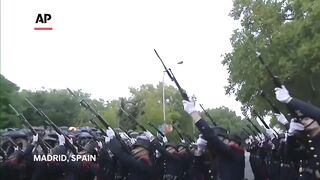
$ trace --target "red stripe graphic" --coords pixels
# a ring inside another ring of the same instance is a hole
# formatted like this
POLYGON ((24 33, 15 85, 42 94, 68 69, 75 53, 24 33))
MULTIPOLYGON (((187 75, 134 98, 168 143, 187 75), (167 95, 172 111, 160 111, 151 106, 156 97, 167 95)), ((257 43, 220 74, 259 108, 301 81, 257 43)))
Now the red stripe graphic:
POLYGON ((50 27, 35 27, 34 30, 52 30, 54 28, 50 27))

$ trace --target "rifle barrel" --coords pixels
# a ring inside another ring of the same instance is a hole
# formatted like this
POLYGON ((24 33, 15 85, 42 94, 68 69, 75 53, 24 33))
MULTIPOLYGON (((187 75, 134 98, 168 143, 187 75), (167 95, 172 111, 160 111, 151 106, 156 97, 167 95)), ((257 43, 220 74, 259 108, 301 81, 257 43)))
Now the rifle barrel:
POLYGON ((203 108, 202 104, 199 104, 202 109, 205 113, 208 118, 209 116, 209 118, 214 126, 217 126, 216 122, 214 122, 214 121, 210 114, 203 108))

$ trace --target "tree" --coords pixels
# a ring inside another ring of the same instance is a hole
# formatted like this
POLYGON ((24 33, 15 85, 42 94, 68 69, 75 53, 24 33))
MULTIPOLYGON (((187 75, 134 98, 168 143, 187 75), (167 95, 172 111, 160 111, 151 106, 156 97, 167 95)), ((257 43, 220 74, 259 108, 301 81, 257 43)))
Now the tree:
POLYGON ((13 111, 9 106, 9 104, 11 104, 17 108, 19 111, 20 107, 15 104, 19 104, 19 100, 20 102, 21 100, 18 93, 19 89, 19 87, 15 84, 10 81, 0 74, 0 123, 0 129, 2 128, 19 126, 19 122, 18 117, 16 117, 13 111))
MULTIPOLYGON (((157 133, 152 129, 146 124, 151 121, 155 126, 160 126, 164 124, 163 120, 162 97, 162 84, 160 83, 155 87, 150 84, 143 85, 138 88, 130 88, 131 96, 127 99, 123 99, 121 104, 123 108, 130 114, 141 124, 152 131, 150 132, 157 133)), ((181 102, 182 100, 181 96, 178 90, 172 86, 165 86, 166 111, 166 122, 164 123, 170 124, 174 123, 184 132, 189 135, 193 137, 192 126, 192 122, 190 116, 184 112, 183 107, 181 102)), ((131 120, 123 113, 119 110, 118 116, 120 125, 128 129, 136 129, 137 127, 135 123, 131 120)), ((177 140, 178 138, 176 133, 173 132, 168 134, 169 139, 173 140, 177 140)))
MULTIPOLYGON (((255 109, 262 115, 266 115, 271 109, 269 105, 259 96, 260 90, 264 90, 269 97, 275 97, 272 91, 274 88, 270 78, 256 56, 257 50, 261 55, 274 74, 278 76, 282 83, 286 85, 292 95, 318 105, 320 104, 320 81, 316 81, 320 78, 320 24, 317 23, 320 15, 320 1, 288 0, 279 1, 265 0, 236 0, 230 15, 236 20, 240 20, 241 24, 241 29, 235 30, 231 38, 231 43, 233 47, 233 51, 224 55, 223 65, 227 67, 229 73, 228 84, 226 91, 227 94, 235 94, 237 99, 244 105, 243 111, 249 111, 251 107, 255 109)), ((272 98, 272 102, 278 106, 282 111, 286 111, 283 105, 272 98)))
MULTIPOLYGON (((232 133, 235 133, 240 134, 242 130, 245 126, 245 124, 249 124, 239 116, 237 116, 235 112, 226 107, 222 106, 222 107, 212 109, 208 109, 207 111, 219 127, 222 127, 226 129, 232 133)), ((203 111, 201 116, 206 118, 204 119, 208 119, 204 113, 203 111)))
MULTIPOLYGON (((32 91, 24 90, 20 93, 24 98, 28 98, 36 107, 40 109, 58 126, 73 126, 79 124, 83 121, 85 117, 78 117, 81 111, 77 101, 69 94, 67 90, 61 90, 51 89, 49 90, 41 90, 33 92, 32 91)), ((32 125, 36 126, 45 125, 44 118, 39 116, 30 105, 25 102, 24 103, 26 109, 22 112, 25 116, 30 122, 32 125)))

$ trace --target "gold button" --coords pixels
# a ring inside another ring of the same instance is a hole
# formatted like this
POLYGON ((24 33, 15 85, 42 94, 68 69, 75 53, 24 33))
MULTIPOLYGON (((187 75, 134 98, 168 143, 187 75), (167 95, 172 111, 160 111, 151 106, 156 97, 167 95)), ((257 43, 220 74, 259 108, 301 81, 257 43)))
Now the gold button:
POLYGON ((316 165, 319 166, 320 164, 319 162, 316 162, 316 165))
POLYGON ((312 143, 312 140, 308 140, 309 143, 312 143))
POLYGON ((310 137, 309 133, 308 135, 307 133, 307 137, 310 137))
POLYGON ((317 158, 317 155, 315 153, 314 158, 317 158))
POLYGON ((314 147, 310 147, 310 151, 311 149, 312 151, 316 149, 314 147))

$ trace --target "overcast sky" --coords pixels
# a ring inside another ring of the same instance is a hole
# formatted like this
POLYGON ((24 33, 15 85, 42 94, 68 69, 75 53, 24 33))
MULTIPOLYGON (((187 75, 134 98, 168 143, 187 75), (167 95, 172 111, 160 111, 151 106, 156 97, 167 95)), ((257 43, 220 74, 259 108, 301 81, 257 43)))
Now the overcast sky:
MULTIPOLYGON (((130 95, 128 87, 136 87, 148 83, 157 84, 163 79, 163 68, 153 50, 155 48, 168 66, 172 68, 177 79, 189 95, 195 94, 199 102, 207 108, 226 106, 236 111, 239 116, 241 103, 235 101, 235 98, 225 95, 224 87, 227 83, 228 73, 221 63, 223 54, 231 51, 230 38, 233 30, 240 26, 228 15, 232 7, 232 0, 217 1, 207 0, 190 1, 186 0, 163 0, 159 1, 147 0, 88 1, 72 0, 39 1, 31 0, 1 0, 1 74, 24 89, 36 90, 42 87, 62 89, 68 87, 72 89, 81 89, 86 92, 91 93, 93 98, 101 98, 108 100, 130 95), (52 19, 46 24, 35 24, 38 13, 48 13, 52 15, 52 19), (52 27, 53 31, 36 31, 33 27, 52 27), (179 61, 184 61, 182 65, 175 64, 179 61)), ((165 80, 168 84, 174 85, 166 75, 165 80)))

